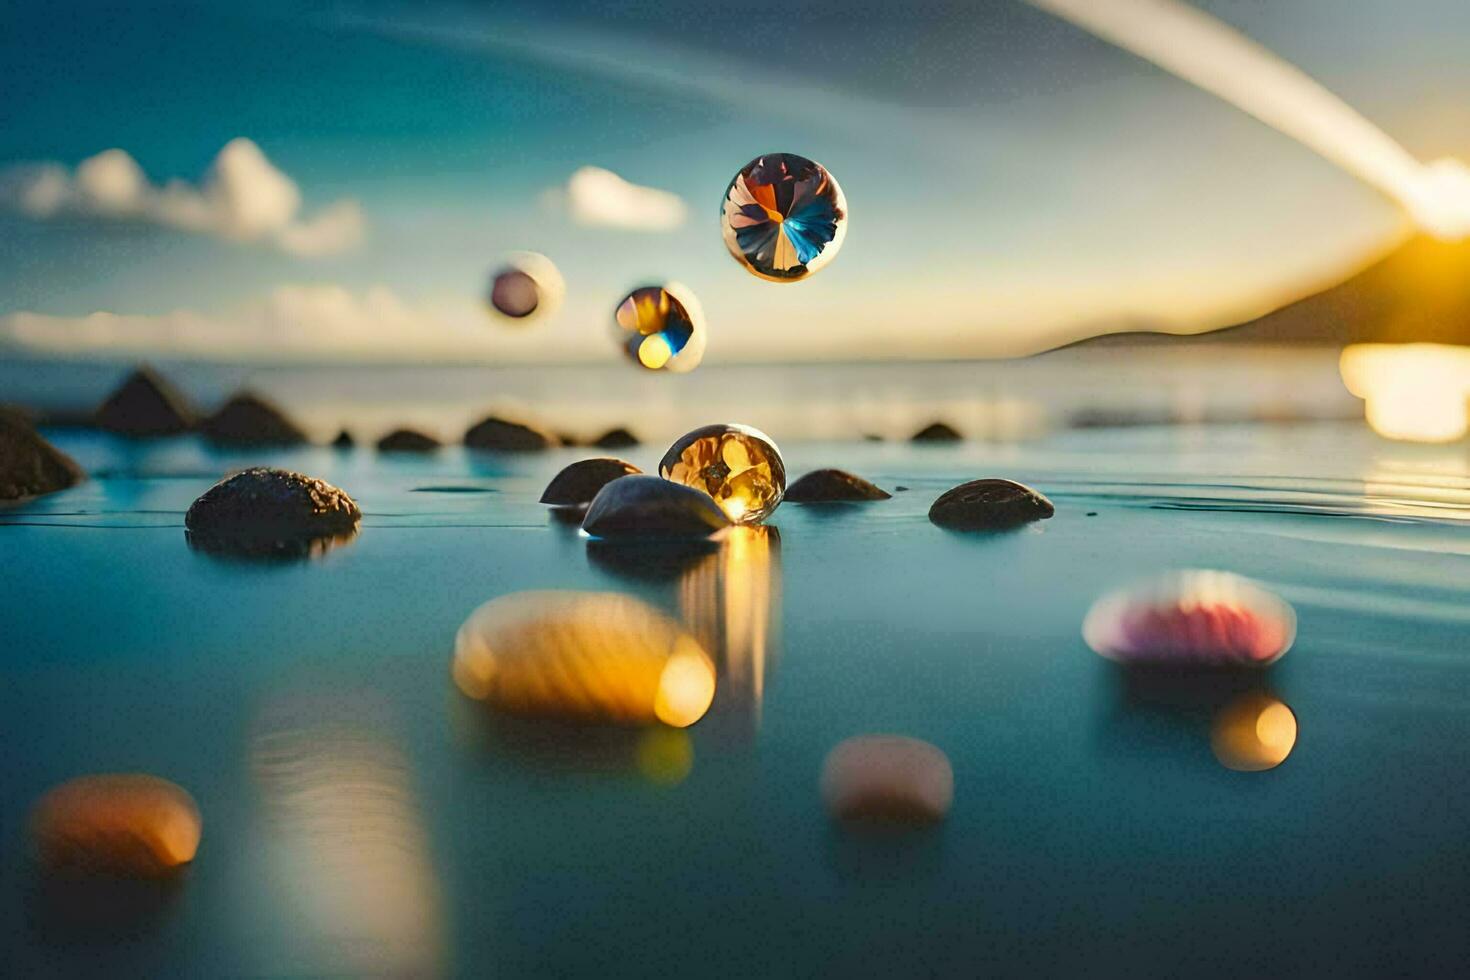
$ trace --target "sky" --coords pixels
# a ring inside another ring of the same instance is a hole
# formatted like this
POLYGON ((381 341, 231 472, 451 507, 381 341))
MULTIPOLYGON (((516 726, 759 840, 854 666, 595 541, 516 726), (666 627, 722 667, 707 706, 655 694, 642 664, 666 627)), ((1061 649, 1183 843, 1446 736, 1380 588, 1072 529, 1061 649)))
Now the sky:
MULTIPOLYGON (((1019 0, 783 3, 770 12, 705 2, 154 4, 108 10, 95 3, 0 3, 0 344, 26 351, 91 356, 569 361, 616 359, 611 312, 632 287, 677 280, 699 297, 710 324, 707 361, 1009 356, 1128 326, 1190 331, 1239 321, 1345 273, 1410 232, 1399 206, 1302 145, 1156 67, 1019 0), (810 280, 780 285, 751 277, 724 251, 718 204, 730 177, 752 157, 774 150, 820 160, 843 186, 852 218, 840 256, 810 280), (520 327, 488 315, 482 301, 488 274, 519 249, 549 255, 567 282, 557 315, 520 327)), ((1470 157, 1470 6, 1456 0, 1211 0, 1197 5, 1309 73, 1420 158, 1470 157)))

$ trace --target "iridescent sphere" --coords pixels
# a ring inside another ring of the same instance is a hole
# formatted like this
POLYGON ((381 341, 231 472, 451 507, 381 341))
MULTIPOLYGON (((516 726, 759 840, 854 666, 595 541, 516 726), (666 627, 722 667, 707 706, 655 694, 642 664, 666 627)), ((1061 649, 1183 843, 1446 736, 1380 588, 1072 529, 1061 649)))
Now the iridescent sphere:
POLYGON ((669 283, 662 286, 643 286, 632 291, 621 301, 615 312, 616 337, 629 358, 646 369, 685 373, 698 366, 704 354, 706 342, 706 330, 703 312, 694 294, 679 283, 669 283))
POLYGON ((739 424, 717 424, 699 428, 688 433, 674 443, 660 462, 659 473, 663 478, 706 492, 734 524, 757 524, 766 519, 778 506, 785 492, 786 478, 783 460, 774 442, 759 430, 739 424))
POLYGON ((512 254, 506 264, 493 274, 486 297, 491 308, 505 317, 524 322, 550 315, 559 306, 565 290, 564 281, 556 267, 547 257, 538 253, 524 252, 512 254))
POLYGON ((847 231, 847 206, 841 187, 821 164, 793 154, 775 153, 756 158, 738 172, 727 187, 722 207, 722 233, 730 253, 751 273, 768 281, 785 282, 800 280, 818 271, 838 253, 847 231))

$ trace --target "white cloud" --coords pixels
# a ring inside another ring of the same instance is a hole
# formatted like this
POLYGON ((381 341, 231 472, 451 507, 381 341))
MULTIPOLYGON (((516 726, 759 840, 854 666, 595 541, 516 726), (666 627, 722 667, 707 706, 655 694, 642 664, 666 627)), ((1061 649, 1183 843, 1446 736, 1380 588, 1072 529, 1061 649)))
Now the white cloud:
POLYGON ((433 308, 409 305, 383 285, 357 292, 333 283, 284 285, 231 310, 212 315, 184 309, 153 316, 99 312, 77 317, 54 316, 22 311, 0 316, 0 347, 53 356, 155 356, 247 362, 260 359, 397 360, 408 358, 468 360, 529 359, 546 356, 548 336, 536 330, 498 330, 488 312, 470 302, 433 308))
POLYGON ((687 207, 680 197, 670 192, 634 184, 608 170, 585 165, 573 173, 564 188, 555 188, 547 197, 552 203, 564 205, 574 220, 583 225, 612 227, 642 231, 669 231, 682 225, 687 215, 687 207))
POLYGON ((274 166, 254 142, 239 137, 224 146, 198 186, 178 180, 155 186, 127 151, 111 148, 81 162, 72 174, 56 163, 21 165, 0 174, 0 206, 8 206, 37 220, 68 216, 138 221, 239 242, 268 244, 297 256, 316 257, 349 251, 365 239, 366 223, 360 204, 350 199, 340 200, 307 217, 301 214, 301 193, 294 180, 274 166))

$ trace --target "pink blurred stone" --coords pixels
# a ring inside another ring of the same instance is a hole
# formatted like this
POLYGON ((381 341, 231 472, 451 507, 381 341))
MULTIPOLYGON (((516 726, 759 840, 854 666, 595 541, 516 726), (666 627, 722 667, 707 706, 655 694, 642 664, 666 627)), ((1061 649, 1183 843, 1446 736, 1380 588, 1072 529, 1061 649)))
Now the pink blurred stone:
POLYGON ((919 824, 941 821, 946 815, 953 800, 953 770, 945 753, 930 743, 898 735, 867 735, 849 738, 832 749, 825 760, 820 781, 821 794, 830 815, 839 820, 866 819, 919 824))
POLYGON ((1296 628, 1295 612, 1289 604, 1254 581, 1228 572, 1208 570, 1190 570, 1170 574, 1154 582, 1118 591, 1095 602, 1083 624, 1083 637, 1095 653, 1124 664, 1189 667, 1265 666, 1280 658, 1293 644, 1296 628))

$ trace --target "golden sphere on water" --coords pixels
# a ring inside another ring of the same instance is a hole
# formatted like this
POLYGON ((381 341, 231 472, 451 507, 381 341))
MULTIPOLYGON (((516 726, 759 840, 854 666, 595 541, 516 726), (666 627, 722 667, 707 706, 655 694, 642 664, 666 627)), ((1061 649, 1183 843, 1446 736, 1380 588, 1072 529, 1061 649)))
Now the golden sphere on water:
POLYGON ((759 524, 778 507, 785 492, 786 482, 784 463, 775 442, 759 430, 739 424, 715 424, 693 430, 675 442, 660 461, 659 473, 662 478, 706 492, 734 524, 759 524))
POLYGON ((616 339, 631 361, 648 370, 664 370, 674 373, 685 373, 697 367, 703 358, 706 344, 706 328, 703 312, 694 294, 680 283, 668 283, 662 286, 642 286, 628 293, 616 308, 614 315, 616 339))

